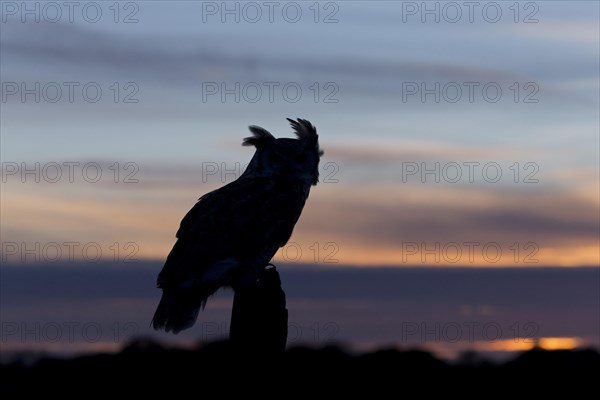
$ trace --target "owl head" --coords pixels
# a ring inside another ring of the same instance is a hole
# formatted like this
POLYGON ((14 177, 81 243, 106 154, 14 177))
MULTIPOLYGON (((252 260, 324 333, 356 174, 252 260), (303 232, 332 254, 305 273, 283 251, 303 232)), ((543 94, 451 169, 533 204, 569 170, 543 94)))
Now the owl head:
POLYGON ((249 126, 252 136, 243 139, 243 146, 256 146, 256 151, 246 170, 245 175, 253 177, 260 177, 288 181, 293 181, 317 185, 319 174, 318 168, 320 157, 324 153, 319 147, 317 130, 309 121, 302 119, 294 120, 287 118, 295 132, 297 139, 285 138, 275 138, 269 131, 257 126, 249 126))

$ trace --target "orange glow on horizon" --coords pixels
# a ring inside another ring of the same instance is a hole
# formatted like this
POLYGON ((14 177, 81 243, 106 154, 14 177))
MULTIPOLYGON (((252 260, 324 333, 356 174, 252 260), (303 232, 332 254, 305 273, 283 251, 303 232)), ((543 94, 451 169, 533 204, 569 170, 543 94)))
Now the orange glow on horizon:
POLYGON ((583 342, 580 338, 574 337, 546 337, 544 338, 540 338, 538 342, 538 346, 543 349, 548 350, 571 350, 582 346, 583 342))
POLYGON ((489 352, 524 352, 529 351, 537 347, 547 351, 558 350, 574 350, 580 348, 589 343, 578 337, 544 337, 536 339, 528 339, 522 338, 487 341, 482 340, 471 342, 467 341, 457 342, 427 342, 422 344, 426 350, 431 351, 441 358, 450 359, 457 359, 464 351, 489 352))
POLYGON ((452 243, 444 248, 444 244, 428 243, 405 243, 403 247, 371 246, 357 243, 337 242, 322 240, 309 240, 297 239, 293 236, 285 247, 279 250, 274 258, 276 262, 319 264, 323 266, 347 265, 352 266, 377 266, 440 267, 534 267, 555 266, 562 267, 595 266, 600 265, 600 247, 586 246, 579 247, 543 248, 516 246, 510 243, 504 244, 493 242, 481 242, 477 244, 464 245, 460 243, 452 243))
POLYGON ((476 348, 480 351, 527 351, 537 347, 546 350, 572 350, 580 347, 584 345, 584 341, 580 338, 576 337, 543 337, 536 339, 509 339, 490 342, 477 342, 476 348))
MULTIPOLYGON (((446 191, 442 203, 427 190, 401 193, 401 188, 385 188, 379 185, 372 185, 381 190, 390 190, 391 196, 377 197, 367 191, 356 193, 344 203, 337 205, 332 188, 328 188, 310 201, 288 244, 276 253, 273 262, 312 264, 328 267, 342 266, 479 267, 536 267, 551 266, 568 267, 600 265, 600 246, 589 237, 574 238, 556 233, 548 239, 551 244, 543 245, 526 240, 527 236, 500 243, 497 238, 505 237, 506 233, 499 234, 491 228, 476 232, 450 232, 440 237, 446 241, 424 241, 415 239, 421 237, 428 238, 426 230, 412 234, 409 228, 399 225, 397 231, 387 226, 380 231, 369 215, 361 212, 370 203, 370 211, 392 207, 398 196, 403 197, 402 210, 409 219, 400 221, 418 226, 420 219, 428 217, 427 210, 411 209, 410 204, 431 203, 431 209, 436 209, 435 201, 449 207, 447 213, 452 217, 453 206, 465 201, 462 193, 453 189, 446 191)), ((34 196, 34 188, 22 185, 3 191, 2 223, 3 242, 24 243, 30 248, 34 242, 48 243, 79 242, 83 244, 92 242, 101 244, 103 259, 110 260, 113 255, 109 247, 116 243, 122 247, 133 241, 139 248, 134 257, 141 260, 164 260, 175 242, 175 235, 181 219, 193 204, 197 195, 193 187, 175 196, 160 185, 148 188, 140 186, 134 195, 128 192, 115 192, 108 195, 98 186, 83 192, 74 186, 65 189, 49 184, 43 197, 34 196)), ((492 202, 489 193, 469 192, 469 207, 482 210, 492 202)), ((460 224, 460 220, 448 220, 439 222, 447 227, 460 224)), ((19 262, 18 254, 16 259, 8 257, 6 261, 19 262)), ((436 237, 436 227, 432 227, 432 237, 436 237)))

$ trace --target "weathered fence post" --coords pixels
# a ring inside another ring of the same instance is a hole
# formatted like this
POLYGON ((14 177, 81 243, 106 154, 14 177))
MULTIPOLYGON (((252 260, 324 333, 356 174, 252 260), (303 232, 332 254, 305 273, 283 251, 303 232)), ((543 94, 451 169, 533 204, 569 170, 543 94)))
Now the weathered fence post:
POLYGON ((269 264, 263 271, 254 287, 243 290, 237 290, 234 296, 230 330, 230 340, 236 351, 263 354, 275 354, 284 353, 287 339, 288 316, 285 293, 281 287, 281 281, 275 266, 269 264))

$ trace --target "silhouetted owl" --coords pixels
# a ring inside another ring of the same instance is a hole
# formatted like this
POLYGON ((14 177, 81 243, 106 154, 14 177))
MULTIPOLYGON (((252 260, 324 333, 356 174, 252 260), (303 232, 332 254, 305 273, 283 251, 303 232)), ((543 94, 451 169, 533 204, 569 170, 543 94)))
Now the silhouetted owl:
POLYGON ((308 197, 311 185, 317 185, 319 173, 318 169, 320 157, 323 153, 320 149, 316 129, 309 121, 302 119, 296 121, 288 119, 298 139, 278 138, 259 126, 249 126, 252 136, 244 139, 243 146, 256 146, 255 153, 243 174, 236 180, 201 197, 183 219, 176 235, 178 239, 170 253, 157 279, 157 286, 163 290, 162 298, 153 318, 153 327, 176 333, 195 324, 200 308, 205 306, 208 297, 222 287, 243 288, 255 284, 259 273, 264 269, 279 248, 287 243, 308 197))

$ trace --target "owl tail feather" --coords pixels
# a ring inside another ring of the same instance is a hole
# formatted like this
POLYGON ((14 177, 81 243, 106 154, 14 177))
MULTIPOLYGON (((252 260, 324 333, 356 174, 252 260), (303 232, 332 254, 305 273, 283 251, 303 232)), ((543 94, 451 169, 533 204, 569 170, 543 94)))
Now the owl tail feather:
POLYGON ((155 330, 163 330, 176 334, 185 329, 187 329, 194 325, 199 314, 200 308, 204 308, 207 299, 197 299, 190 301, 189 297, 184 295, 178 294, 177 292, 163 291, 163 295, 152 319, 152 325, 155 330))

